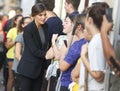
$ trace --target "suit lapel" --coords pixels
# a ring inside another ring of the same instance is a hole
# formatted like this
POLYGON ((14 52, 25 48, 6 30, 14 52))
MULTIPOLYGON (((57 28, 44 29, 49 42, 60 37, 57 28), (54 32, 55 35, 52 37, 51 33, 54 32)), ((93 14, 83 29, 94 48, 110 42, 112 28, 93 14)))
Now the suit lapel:
POLYGON ((41 45, 41 40, 39 34, 39 32, 36 25, 34 21, 33 21, 32 25, 33 24, 32 30, 33 36, 36 42, 38 47, 40 48, 42 44, 41 45), (39 42, 38 43, 38 41, 39 41, 39 42))
MULTIPOLYGON (((35 43, 36 43, 38 48, 42 48, 41 38, 40 37, 38 29, 35 23, 35 21, 34 21, 30 24, 32 25, 31 30, 33 34, 33 39, 34 37, 35 43), (38 43, 38 41, 39 41, 39 42, 38 43)), ((45 47, 44 47, 46 51, 46 47, 47 49, 49 46, 48 40, 48 36, 47 27, 48 29, 46 22, 43 26, 42 24, 43 31, 44 29, 45 39, 45 47)))

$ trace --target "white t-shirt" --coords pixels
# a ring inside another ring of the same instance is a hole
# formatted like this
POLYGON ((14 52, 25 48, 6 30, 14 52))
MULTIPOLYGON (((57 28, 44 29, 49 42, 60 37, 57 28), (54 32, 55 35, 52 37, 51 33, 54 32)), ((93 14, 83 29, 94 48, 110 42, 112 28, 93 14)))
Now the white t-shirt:
MULTIPOLYGON (((103 50, 102 42, 101 37, 99 32, 98 34, 94 35, 90 42, 88 46, 88 57, 90 65, 91 72, 92 71, 103 71, 104 73, 105 69, 106 63, 103 50)), ((102 82, 98 82, 94 79, 93 78, 89 73, 88 75, 88 87, 89 91, 91 90, 100 91, 104 89, 104 81, 102 82)))
MULTIPOLYGON (((48 81, 52 75, 53 76, 56 77, 57 73, 57 69, 59 68, 59 61, 58 60, 54 60, 54 62, 50 64, 47 70, 46 75, 47 76, 45 76, 48 81)), ((67 36, 65 35, 60 35, 57 40, 56 44, 59 49, 61 48, 64 42, 62 41, 67 40, 67 36)))

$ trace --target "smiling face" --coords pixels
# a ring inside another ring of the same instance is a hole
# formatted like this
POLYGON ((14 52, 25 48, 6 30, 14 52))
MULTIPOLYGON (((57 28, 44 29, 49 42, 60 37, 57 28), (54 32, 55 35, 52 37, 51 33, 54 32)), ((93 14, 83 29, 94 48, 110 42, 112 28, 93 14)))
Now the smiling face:
POLYGON ((45 10, 39 14, 34 16, 34 18, 35 22, 38 27, 44 24, 46 19, 46 10, 45 10))
POLYGON ((65 21, 63 23, 63 33, 67 34, 71 32, 73 29, 74 24, 73 23, 70 19, 69 17, 66 17, 65 21))

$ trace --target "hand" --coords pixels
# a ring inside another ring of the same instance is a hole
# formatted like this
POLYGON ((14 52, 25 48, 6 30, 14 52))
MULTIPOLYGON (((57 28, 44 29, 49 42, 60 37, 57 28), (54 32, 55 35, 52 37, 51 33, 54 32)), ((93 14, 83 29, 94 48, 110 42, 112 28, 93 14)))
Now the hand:
POLYGON ((53 48, 51 46, 50 48, 47 52, 45 57, 46 59, 50 59, 54 58, 55 55, 54 54, 53 48))
POLYGON ((58 37, 58 34, 53 34, 52 37, 52 42, 54 45, 58 37))
POLYGON ((107 17, 106 19, 106 15, 104 15, 103 18, 103 20, 101 28, 101 32, 104 32, 109 33, 110 30, 112 30, 113 24, 112 22, 108 22, 107 17))
POLYGON ((86 57, 88 52, 88 43, 87 43, 83 45, 82 48, 81 53, 81 57, 86 57))
MULTIPOLYGON (((116 76, 120 78, 120 70, 118 70, 115 68, 113 68, 114 71, 116 76)), ((119 66, 120 66, 120 61, 116 61, 119 66)))

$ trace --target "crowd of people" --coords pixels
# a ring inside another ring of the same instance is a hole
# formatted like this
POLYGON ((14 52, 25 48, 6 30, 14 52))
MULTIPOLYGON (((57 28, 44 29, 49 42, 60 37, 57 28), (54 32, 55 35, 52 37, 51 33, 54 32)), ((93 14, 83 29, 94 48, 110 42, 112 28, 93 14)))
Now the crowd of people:
POLYGON ((65 0, 64 5, 65 3, 64 9, 65 7, 66 15, 64 21, 61 20, 53 10, 55 6, 55 0, 43 0, 33 6, 31 10, 31 15, 27 16, 22 16, 22 8, 17 8, 15 14, 12 18, 7 15, 0 15, 0 69, 3 68, 5 91, 21 91, 105 91, 104 86, 105 88, 105 83, 106 65, 107 63, 111 67, 115 74, 112 74, 120 78, 120 71, 119 69, 120 65, 119 61, 115 58, 115 51, 109 40, 108 36, 108 32, 113 28, 113 22, 109 22, 107 19, 105 10, 109 8, 108 4, 104 2, 100 2, 94 3, 89 7, 85 8, 81 14, 78 10, 79 5, 81 0, 65 0), (113 64, 113 60, 117 64, 115 65, 113 64))

